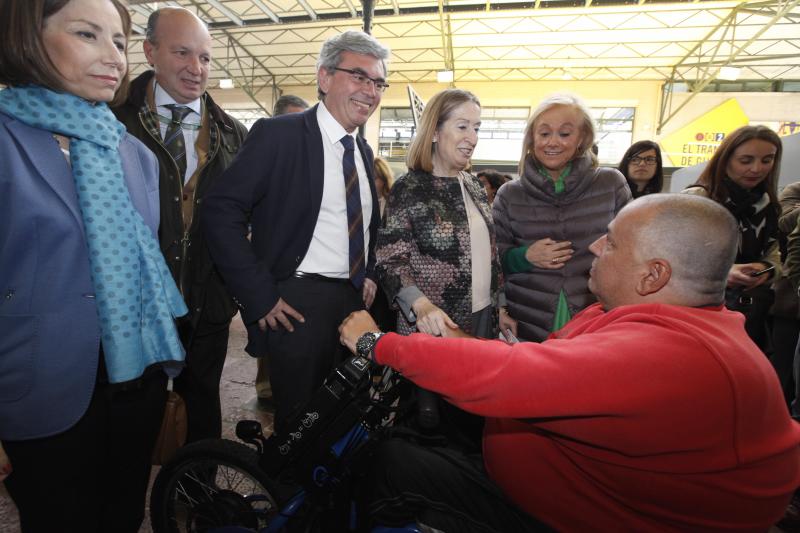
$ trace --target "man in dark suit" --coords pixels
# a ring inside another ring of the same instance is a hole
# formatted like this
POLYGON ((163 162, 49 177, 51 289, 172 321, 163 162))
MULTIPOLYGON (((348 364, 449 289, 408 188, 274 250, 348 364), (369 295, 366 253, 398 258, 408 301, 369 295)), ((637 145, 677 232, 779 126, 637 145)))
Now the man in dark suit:
POLYGON ((374 248, 379 220, 378 205, 372 174, 373 153, 365 141, 357 136, 357 128, 365 123, 380 102, 386 84, 386 61, 390 52, 374 38, 361 32, 349 31, 326 40, 317 63, 319 103, 307 111, 258 121, 253 127, 237 158, 205 198, 202 224, 211 254, 236 301, 248 330, 247 352, 256 357, 270 353, 270 372, 276 412, 276 427, 279 432, 292 411, 304 405, 344 354, 338 342, 337 326, 351 311, 371 306, 377 288, 372 276, 375 262, 374 248), (252 242, 247 240, 248 223, 252 223, 252 242))
MULTIPOLYGON (((257 359, 257 372, 255 386, 259 405, 268 408, 274 407, 272 400, 272 391, 269 376, 269 358, 267 354, 257 359)), ((280 96, 273 106, 273 117, 291 113, 297 113, 302 112, 310 107, 307 101, 298 96, 294 95, 285 94, 280 96)))

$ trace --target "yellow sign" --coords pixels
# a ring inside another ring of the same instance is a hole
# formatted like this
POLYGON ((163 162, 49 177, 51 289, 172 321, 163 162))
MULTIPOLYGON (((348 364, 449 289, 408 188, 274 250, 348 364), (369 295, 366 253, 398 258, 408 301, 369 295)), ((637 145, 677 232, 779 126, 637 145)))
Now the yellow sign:
POLYGON ((664 153, 671 162, 671 166, 682 167, 691 166, 709 160, 726 135, 736 129, 749 123, 748 118, 736 99, 730 99, 660 141, 664 153))

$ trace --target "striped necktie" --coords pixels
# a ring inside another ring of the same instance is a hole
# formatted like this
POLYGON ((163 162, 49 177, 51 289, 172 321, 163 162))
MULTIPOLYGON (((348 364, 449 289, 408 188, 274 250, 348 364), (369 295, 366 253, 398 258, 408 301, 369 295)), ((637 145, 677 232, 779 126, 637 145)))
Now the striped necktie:
POLYGON ((349 278, 356 289, 362 289, 365 277, 365 257, 363 223, 363 216, 360 195, 359 180, 354 158, 354 143, 352 135, 346 135, 340 140, 344 147, 343 170, 345 184, 349 242, 349 278))
POLYGON ((171 156, 178 166, 182 181, 185 181, 186 165, 186 151, 184 137, 182 129, 182 122, 185 118, 192 110, 188 107, 176 104, 169 104, 165 106, 171 110, 172 114, 172 119, 167 128, 164 137, 164 144, 171 156))

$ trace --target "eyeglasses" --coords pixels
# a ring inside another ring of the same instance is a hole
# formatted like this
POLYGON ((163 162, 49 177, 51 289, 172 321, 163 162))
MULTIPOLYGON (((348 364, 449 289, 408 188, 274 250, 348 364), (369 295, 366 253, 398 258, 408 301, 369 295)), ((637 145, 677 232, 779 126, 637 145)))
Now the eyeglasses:
POLYGON ((635 156, 630 159, 630 164, 636 165, 640 165, 644 164, 648 166, 656 165, 657 160, 658 159, 654 156, 643 157, 635 156))
POLYGON ((371 78, 361 71, 336 67, 332 70, 348 73, 353 81, 363 86, 367 86, 370 84, 374 85, 377 91, 384 92, 390 85, 383 80, 371 78))

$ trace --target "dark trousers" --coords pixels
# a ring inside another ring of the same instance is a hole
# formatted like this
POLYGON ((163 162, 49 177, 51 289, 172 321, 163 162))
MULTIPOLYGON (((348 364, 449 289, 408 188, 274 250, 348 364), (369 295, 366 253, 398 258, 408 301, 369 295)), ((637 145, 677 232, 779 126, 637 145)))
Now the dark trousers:
POLYGON ((305 322, 300 323, 291 318, 295 331, 289 332, 279 325, 277 331, 268 331, 270 378, 275 406, 275 429, 280 432, 285 421, 294 410, 305 405, 337 364, 349 355, 349 351, 339 343, 338 326, 352 312, 364 308, 361 292, 355 289, 349 282, 323 281, 312 279, 289 278, 278 283, 279 295, 305 318, 305 322))
POLYGON ((448 533, 520 533, 551 530, 523 512, 487 477, 480 455, 466 455, 453 449, 419 446, 400 439, 393 439, 382 443, 377 451, 368 480, 367 494, 371 495, 369 514, 373 524, 397 528, 410 523, 420 523, 448 533))
POLYGON ((220 393, 219 388, 227 350, 230 326, 230 321, 222 324, 209 324, 201 318, 194 330, 182 329, 181 333, 186 349, 186 365, 179 376, 173 381, 173 388, 185 401, 187 412, 187 443, 209 438, 220 438, 222 425, 220 393))
POLYGON ((140 388, 122 391, 112 385, 100 384, 96 386, 87 411, 75 426, 55 436, 23 441, 2 441, 14 471, 4 482, 18 509, 23 533, 53 532, 78 533, 137 533, 144 517, 145 497, 150 474, 151 454, 161 424, 166 398, 166 375, 157 370, 141 380, 140 388))

